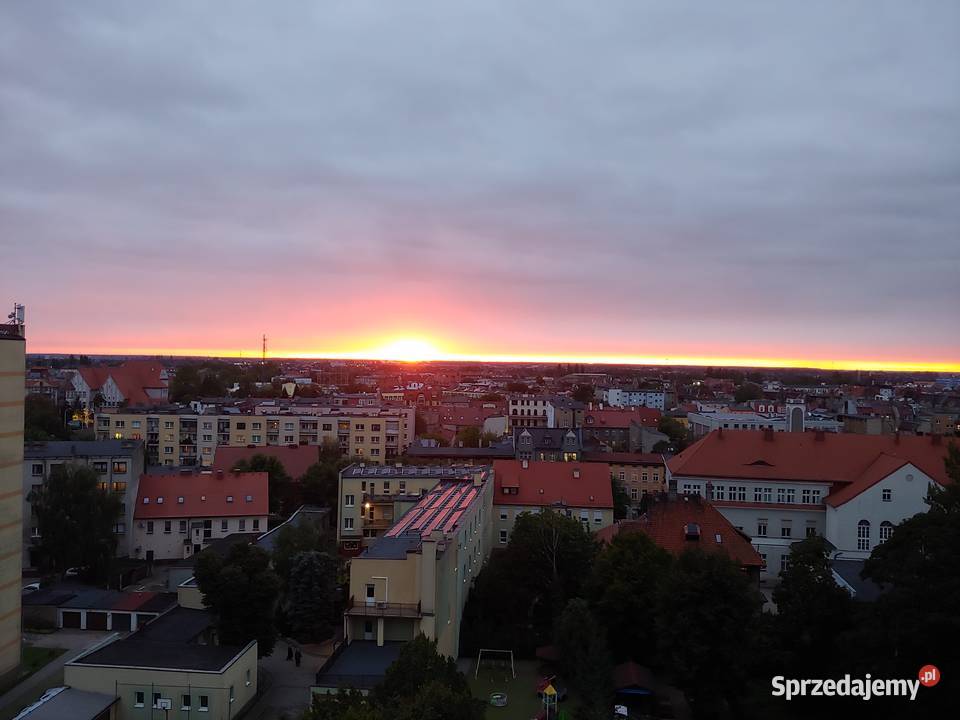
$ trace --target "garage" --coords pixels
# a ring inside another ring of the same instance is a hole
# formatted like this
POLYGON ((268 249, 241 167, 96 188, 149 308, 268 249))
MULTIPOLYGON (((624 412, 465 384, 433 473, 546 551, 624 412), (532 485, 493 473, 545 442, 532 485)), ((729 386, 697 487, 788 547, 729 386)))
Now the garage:
POLYGON ((132 615, 129 613, 112 613, 112 630, 117 631, 131 631, 131 623, 132 615))
POLYGON ((81 626, 81 613, 77 611, 62 611, 62 627, 65 628, 79 629, 81 626))
POLYGON ((103 611, 87 611, 86 616, 86 630, 107 630, 107 623, 108 613, 103 611))

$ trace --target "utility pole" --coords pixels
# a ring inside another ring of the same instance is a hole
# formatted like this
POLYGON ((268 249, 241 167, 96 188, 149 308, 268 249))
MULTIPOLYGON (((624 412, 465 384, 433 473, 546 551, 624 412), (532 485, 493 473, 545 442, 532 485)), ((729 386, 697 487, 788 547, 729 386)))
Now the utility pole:
POLYGON ((266 334, 262 334, 262 350, 260 372, 260 383, 264 382, 263 374, 266 361, 267 345, 267 338, 266 334))

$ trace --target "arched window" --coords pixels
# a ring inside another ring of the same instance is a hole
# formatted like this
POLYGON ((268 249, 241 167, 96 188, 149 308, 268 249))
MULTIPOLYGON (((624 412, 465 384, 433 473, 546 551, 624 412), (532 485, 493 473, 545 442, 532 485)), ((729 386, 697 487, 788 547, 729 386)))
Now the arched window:
POLYGON ((881 523, 879 531, 879 542, 882 543, 889 539, 892 535, 894 530, 894 526, 890 521, 885 521, 881 523))
POLYGON ((864 520, 859 521, 857 531, 857 546, 859 551, 866 551, 870 550, 870 522, 864 519, 864 520))

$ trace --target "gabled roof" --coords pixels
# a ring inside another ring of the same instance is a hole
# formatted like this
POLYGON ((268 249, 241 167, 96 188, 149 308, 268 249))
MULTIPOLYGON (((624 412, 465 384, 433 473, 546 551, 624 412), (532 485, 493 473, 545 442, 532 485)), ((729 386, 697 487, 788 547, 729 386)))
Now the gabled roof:
POLYGON ((803 433, 715 430, 670 460, 669 467, 672 474, 677 476, 844 483, 866 482, 881 468, 894 466, 893 460, 885 460, 883 465, 874 466, 881 454, 910 463, 941 485, 949 482, 944 466, 949 440, 930 437, 807 432, 803 433))
POLYGON ((289 476, 295 480, 301 479, 308 469, 319 461, 319 448, 315 445, 299 445, 295 447, 279 446, 240 447, 220 446, 216 448, 212 468, 230 472, 241 460, 250 460, 257 455, 262 455, 275 458, 281 462, 289 476))
POLYGON ((623 521, 597 531, 597 538, 603 542, 610 542, 620 532, 644 532, 658 545, 671 553, 678 554, 689 548, 698 548, 706 552, 723 553, 745 567, 761 567, 762 560, 747 538, 730 523, 713 505, 696 495, 690 495, 672 499, 659 500, 650 504, 646 513, 636 520, 623 521), (687 527, 695 524, 699 530, 699 539, 688 539, 687 527))
POLYGON ((609 464, 595 463, 532 461, 528 462, 513 460, 496 460, 494 464, 495 484, 494 504, 550 507, 561 506, 584 508, 613 509, 613 500, 609 464), (503 487, 519 489, 517 494, 503 494, 503 487))
POLYGON ((184 474, 145 474, 140 477, 137 504, 134 515, 135 519, 182 519, 212 517, 250 516, 267 516, 269 507, 268 488, 268 476, 266 472, 244 473, 234 473, 215 471, 184 474))

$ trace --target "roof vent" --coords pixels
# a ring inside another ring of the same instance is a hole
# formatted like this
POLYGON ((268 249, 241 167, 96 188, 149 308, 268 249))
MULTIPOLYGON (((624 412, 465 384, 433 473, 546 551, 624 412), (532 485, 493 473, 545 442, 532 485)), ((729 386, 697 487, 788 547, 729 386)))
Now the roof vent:
POLYGON ((523 460, 522 461, 522 468, 524 469, 528 469, 529 467, 529 461, 525 459, 523 460))
POLYGON ((576 467, 573 471, 573 477, 576 478, 580 478, 580 469, 576 467))
POLYGON ((685 538, 689 541, 699 541, 701 533, 699 524, 695 523, 688 523, 685 527, 685 538))

